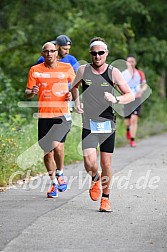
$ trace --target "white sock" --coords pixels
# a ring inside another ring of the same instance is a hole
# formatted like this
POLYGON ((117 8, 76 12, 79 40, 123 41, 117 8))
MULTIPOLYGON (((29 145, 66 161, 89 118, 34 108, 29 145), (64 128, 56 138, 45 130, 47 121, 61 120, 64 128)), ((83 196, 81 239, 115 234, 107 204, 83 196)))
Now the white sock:
POLYGON ((56 171, 56 175, 60 175, 59 176, 63 174, 63 169, 61 170, 57 169, 56 171))
POLYGON ((56 177, 55 179, 50 180, 52 181, 52 184, 56 184, 57 186, 58 182, 56 177))

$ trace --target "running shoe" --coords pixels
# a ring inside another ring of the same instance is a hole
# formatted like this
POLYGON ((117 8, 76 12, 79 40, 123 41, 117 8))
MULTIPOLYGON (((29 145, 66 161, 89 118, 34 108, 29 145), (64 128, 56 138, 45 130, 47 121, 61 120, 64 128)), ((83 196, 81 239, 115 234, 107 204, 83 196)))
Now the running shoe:
POLYGON ((126 137, 129 141, 131 138, 130 131, 126 131, 126 137))
POLYGON ((111 204, 108 198, 106 198, 102 197, 101 200, 100 204, 100 208, 99 211, 102 212, 111 212, 111 204))
POLYGON ((58 191, 61 192, 65 192, 67 189, 67 182, 65 180, 63 172, 61 175, 56 175, 58 182, 58 191))
POLYGON ((99 176, 99 180, 97 181, 92 181, 91 184, 91 188, 90 186, 89 193, 90 197, 93 201, 97 201, 99 198, 101 194, 100 183, 100 173, 99 176))
POLYGON ((47 197, 49 198, 53 198, 58 197, 58 194, 57 185, 53 183, 48 192, 47 193, 47 197))
POLYGON ((136 147, 136 144, 134 140, 131 140, 130 143, 131 148, 132 147, 136 147))

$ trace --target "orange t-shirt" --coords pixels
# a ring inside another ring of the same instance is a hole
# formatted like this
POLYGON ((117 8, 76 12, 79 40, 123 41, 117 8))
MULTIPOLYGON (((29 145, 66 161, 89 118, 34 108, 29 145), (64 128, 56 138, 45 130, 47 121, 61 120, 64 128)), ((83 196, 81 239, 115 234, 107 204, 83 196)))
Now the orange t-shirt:
POLYGON ((70 64, 61 62, 57 62, 57 64, 55 68, 49 68, 45 67, 44 63, 39 64, 31 67, 29 72, 27 86, 28 89, 32 89, 34 85, 39 85, 38 99, 39 117, 46 118, 50 118, 64 115, 69 113, 69 102, 65 100, 65 95, 68 91, 68 82, 72 83, 75 76, 74 70, 70 64))

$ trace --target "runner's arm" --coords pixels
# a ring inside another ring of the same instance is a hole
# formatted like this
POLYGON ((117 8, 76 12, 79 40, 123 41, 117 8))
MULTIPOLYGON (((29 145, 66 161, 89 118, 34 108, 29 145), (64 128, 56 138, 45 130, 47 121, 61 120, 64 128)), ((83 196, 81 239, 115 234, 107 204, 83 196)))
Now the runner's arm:
POLYGON ((29 98, 30 99, 34 97, 34 95, 36 95, 39 91, 39 86, 35 85, 34 85, 32 89, 26 88, 25 93, 28 99, 29 98))
POLYGON ((84 72, 85 66, 80 66, 76 74, 76 76, 72 84, 71 92, 72 94, 73 99, 75 103, 75 107, 77 112, 79 113, 83 113, 82 105, 80 101, 79 92, 79 87, 82 83, 83 74, 84 72))
POLYGON ((126 82, 122 74, 119 70, 120 69, 118 69, 114 67, 112 71, 112 79, 115 84, 118 85, 119 90, 121 91, 121 95, 117 96, 116 97, 114 102, 114 100, 111 102, 116 103, 117 103, 117 100, 119 100, 119 104, 126 104, 131 102, 135 100, 135 97, 129 86, 126 82))

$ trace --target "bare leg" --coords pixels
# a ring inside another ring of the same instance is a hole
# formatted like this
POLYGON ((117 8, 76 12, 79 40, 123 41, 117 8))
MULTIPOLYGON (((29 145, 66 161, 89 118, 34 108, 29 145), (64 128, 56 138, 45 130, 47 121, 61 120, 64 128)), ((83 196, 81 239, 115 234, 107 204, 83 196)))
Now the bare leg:
POLYGON ((138 116, 133 114, 131 117, 130 123, 131 123, 130 131, 132 139, 133 138, 135 138, 137 132, 138 124, 138 116))
POLYGON ((44 163, 48 172, 49 175, 52 181, 53 180, 55 179, 55 171, 57 166, 59 170, 61 170, 63 169, 64 161, 64 143, 60 143, 54 142, 56 147, 55 147, 53 151, 50 152, 45 154, 44 159, 44 163))
POLYGON ((62 170, 64 165, 64 143, 54 142, 54 148, 55 146, 54 151, 54 158, 56 165, 57 169, 62 170))
POLYGON ((96 149, 94 148, 88 148, 90 149, 86 149, 83 151, 84 159, 84 165, 86 170, 91 176, 95 176, 96 175, 98 170, 97 161, 97 156, 96 149))
POLYGON ((126 118, 125 120, 126 130, 126 138, 129 139, 131 138, 130 131, 130 118, 126 118))
POLYGON ((56 166, 55 169, 56 167, 56 176, 57 178, 56 177, 58 184, 58 190, 61 192, 63 192, 67 190, 67 184, 64 178, 63 172, 64 162, 64 143, 62 143, 54 141, 53 143, 54 151, 53 149, 54 154, 54 158, 56 166), (61 170, 61 174, 60 172, 61 170))
POLYGON ((102 192, 105 194, 109 194, 110 192, 110 185, 112 177, 112 171, 111 167, 112 159, 112 153, 101 152, 100 155, 101 159, 100 163, 101 163, 102 172, 101 176, 102 186, 102 192))
POLYGON ((130 127, 130 119, 128 118, 127 117, 124 121, 126 128, 129 127, 130 127))
POLYGON ((53 151, 50 152, 45 154, 44 157, 44 163, 48 172, 49 175, 52 181, 53 180, 55 179, 55 172, 56 164, 54 158, 53 151))
POLYGON ((101 194, 100 181, 98 172, 97 157, 97 153, 95 148, 88 148, 83 151, 84 155, 84 165, 86 170, 92 178, 91 185, 89 191, 90 198, 94 201, 97 201, 99 198, 101 194))

